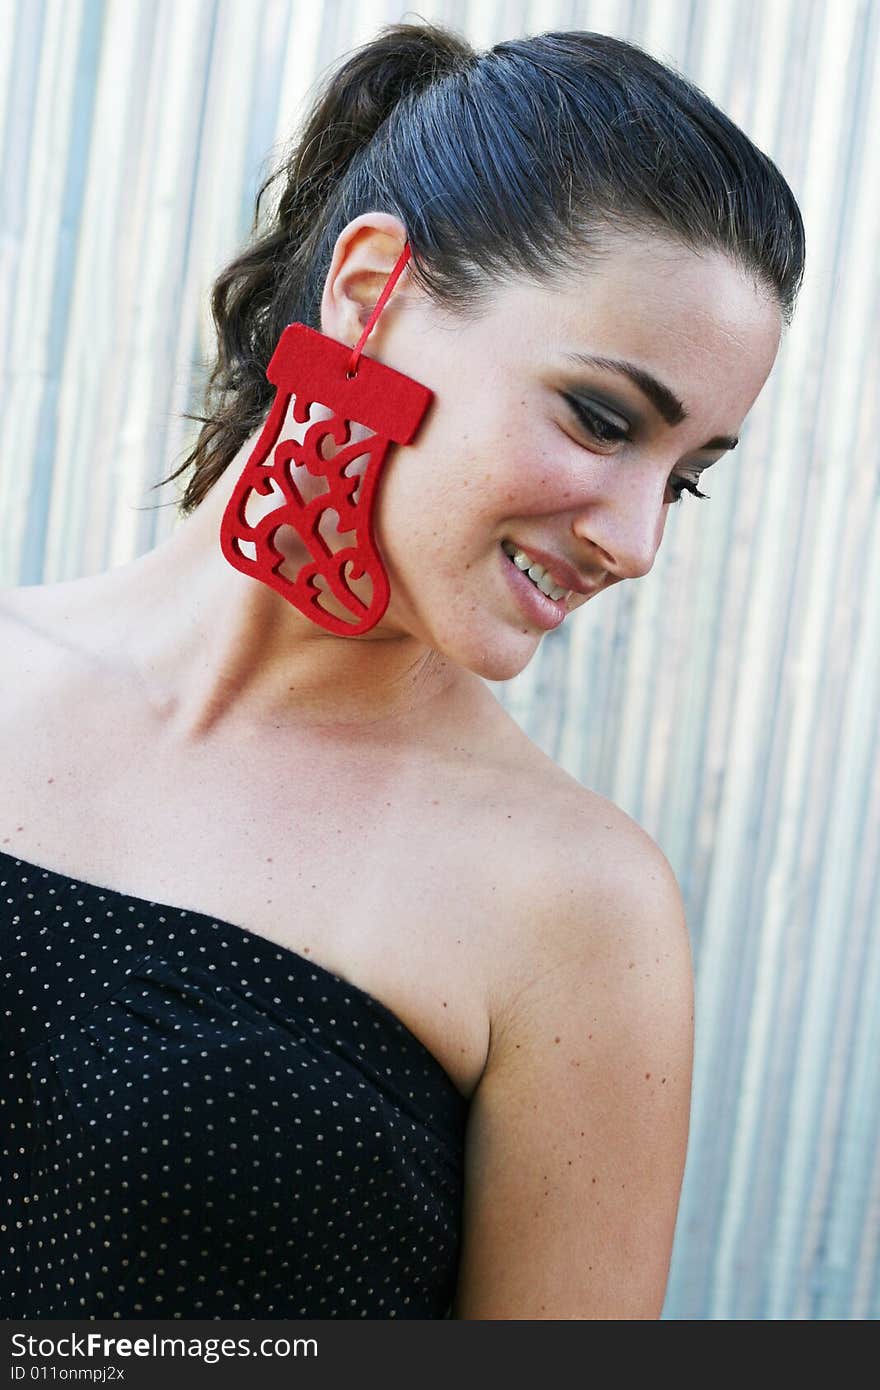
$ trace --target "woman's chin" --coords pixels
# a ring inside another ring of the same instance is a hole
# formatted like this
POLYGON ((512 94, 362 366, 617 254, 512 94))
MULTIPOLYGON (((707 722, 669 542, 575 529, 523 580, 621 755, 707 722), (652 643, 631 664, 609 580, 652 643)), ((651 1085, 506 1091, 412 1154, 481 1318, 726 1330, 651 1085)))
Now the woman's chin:
POLYGON ((395 604, 395 590, 392 584, 392 601, 381 624, 384 636, 396 636, 414 639, 452 664, 492 682, 502 682, 512 679, 523 671, 534 656, 543 634, 538 628, 499 622, 483 609, 482 615, 474 611, 472 622, 465 622, 462 614, 452 614, 445 609, 440 617, 425 607, 418 611, 402 607, 399 597, 395 604))
POLYGON ((541 632, 521 632, 518 641, 504 643, 500 642, 492 646, 485 645, 477 650, 460 649, 458 654, 448 651, 448 656, 484 679, 493 682, 504 682, 512 679, 521 673, 533 658, 540 643, 541 632))

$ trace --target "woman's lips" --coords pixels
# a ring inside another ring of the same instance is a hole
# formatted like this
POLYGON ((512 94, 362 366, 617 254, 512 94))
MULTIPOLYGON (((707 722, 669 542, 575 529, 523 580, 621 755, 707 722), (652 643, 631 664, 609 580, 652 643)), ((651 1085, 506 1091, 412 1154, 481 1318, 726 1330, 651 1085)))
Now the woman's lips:
POLYGON ((556 601, 546 596, 523 571, 519 569, 499 545, 499 553, 507 582, 521 609, 532 624, 546 630, 553 630, 562 623, 568 611, 563 600, 556 601))
POLYGON ((530 543, 520 546, 519 542, 511 538, 506 538, 501 545, 514 546, 547 571, 560 586, 579 594, 590 596, 602 586, 606 577, 604 573, 596 580, 586 580, 579 571, 561 557, 538 549, 530 543))

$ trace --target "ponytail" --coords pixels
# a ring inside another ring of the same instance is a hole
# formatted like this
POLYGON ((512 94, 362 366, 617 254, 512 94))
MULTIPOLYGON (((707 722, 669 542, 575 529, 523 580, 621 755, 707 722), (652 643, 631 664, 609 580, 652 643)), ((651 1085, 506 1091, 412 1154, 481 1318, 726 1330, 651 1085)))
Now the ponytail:
POLYGON ((187 417, 203 423, 195 445, 182 463, 156 486, 172 481, 192 465, 194 470, 178 507, 184 517, 195 509, 253 431, 262 423, 274 392, 264 373, 284 326, 295 319, 320 329, 315 264, 336 190, 357 158, 402 99, 414 97, 445 75, 465 67, 477 56, 463 40, 430 24, 386 26, 375 40, 359 49, 323 82, 290 158, 269 175, 257 193, 253 229, 257 233, 264 196, 278 183, 283 185, 274 214, 254 241, 219 274, 211 293, 211 309, 217 336, 217 354, 205 389, 204 414, 187 417))

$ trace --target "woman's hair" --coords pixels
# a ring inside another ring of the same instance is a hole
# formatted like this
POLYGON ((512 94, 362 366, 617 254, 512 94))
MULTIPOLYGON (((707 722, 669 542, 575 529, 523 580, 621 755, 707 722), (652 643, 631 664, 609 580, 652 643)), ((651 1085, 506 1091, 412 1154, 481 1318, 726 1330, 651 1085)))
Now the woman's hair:
POLYGON ((478 316, 495 284, 515 274, 550 284, 600 255, 614 231, 659 233, 697 251, 723 251, 778 301, 784 323, 789 324, 804 268, 804 228, 795 197, 774 163, 693 84, 631 43, 593 32, 556 32, 501 42, 481 55, 449 30, 422 23, 387 25, 324 80, 290 157, 264 181, 257 196, 252 243, 218 275, 211 300, 219 347, 206 387, 202 427, 192 451, 158 487, 194 467, 178 508, 185 516, 194 510, 263 418, 275 393, 264 373, 284 326, 296 320, 319 329, 322 291, 338 235, 350 220, 370 210, 396 214, 407 230, 412 280, 439 305, 462 316, 478 316), (261 228, 260 208, 267 191, 278 189, 274 210, 261 228))

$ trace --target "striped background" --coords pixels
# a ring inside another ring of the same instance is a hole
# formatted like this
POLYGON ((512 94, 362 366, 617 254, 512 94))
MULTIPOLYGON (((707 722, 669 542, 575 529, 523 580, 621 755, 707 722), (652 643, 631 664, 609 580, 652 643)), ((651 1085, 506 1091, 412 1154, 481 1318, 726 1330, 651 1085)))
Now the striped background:
POLYGON ((495 692, 548 754, 638 819, 669 855, 685 894, 697 968, 697 1045, 692 1133, 665 1316, 674 1319, 875 1319, 880 1311, 880 901, 880 759, 880 565, 878 333, 880 54, 878 5, 857 0, 572 0, 568 3, 423 2, 416 11, 373 0, 0 0, 0 361, 0 584, 30 584, 97 572, 149 549, 175 525, 173 489, 148 490, 185 449, 210 334, 206 298, 211 279, 247 232, 257 181, 274 142, 289 137, 310 84, 322 68, 385 22, 420 16, 456 26, 478 46, 544 28, 593 28, 632 39, 693 77, 779 163, 800 200, 808 231, 808 275, 794 324, 734 459, 712 471, 712 508, 687 498, 670 514, 665 543, 649 576, 609 592, 577 621, 546 637, 530 668, 495 692))

